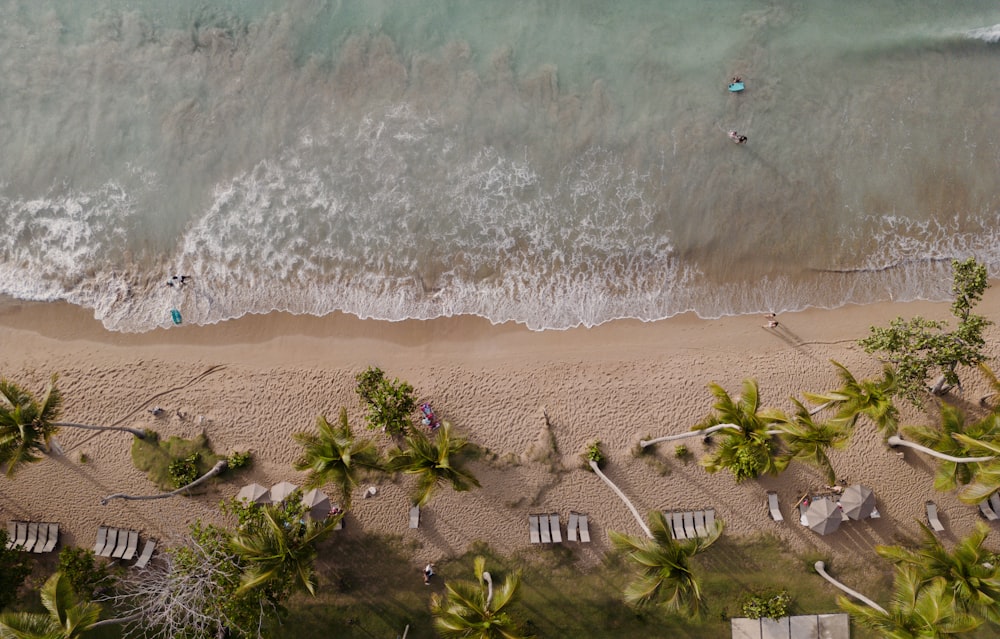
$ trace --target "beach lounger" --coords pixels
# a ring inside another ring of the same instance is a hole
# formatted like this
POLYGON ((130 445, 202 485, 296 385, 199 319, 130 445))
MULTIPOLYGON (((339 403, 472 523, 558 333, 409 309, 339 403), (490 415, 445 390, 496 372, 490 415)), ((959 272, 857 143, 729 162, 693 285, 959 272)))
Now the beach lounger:
POLYGON ((979 503, 979 508, 982 515, 989 521, 997 521, 1000 517, 994 510, 991 506, 988 500, 984 500, 979 503))
POLYGON ((11 549, 15 544, 17 536, 17 522, 13 521, 8 521, 8 530, 6 546, 7 549, 11 549))
POLYGON ((945 529, 938 517, 938 512, 936 504, 930 500, 925 503, 927 513, 928 521, 932 529, 937 532, 943 532, 945 529))
MULTIPOLYGON (((339 519, 335 525, 334 524, 333 530, 341 530, 344 528, 346 516, 346 512, 340 512, 339 515, 339 519)), ((339 512, 339 506, 338 509, 339 512)))
POLYGON ((539 515, 539 522, 541 541, 543 543, 550 543, 552 542, 548 515, 539 515))
POLYGON ((96 544, 95 542, 94 551, 95 555, 100 556, 106 544, 108 531, 108 527, 101 526, 98 530, 96 544))
POLYGON ((706 530, 709 535, 713 534, 715 527, 715 513, 714 509, 707 509, 705 512, 705 524, 706 530))
POLYGON ((15 542, 14 549, 20 549, 24 545, 27 539, 28 531, 28 522, 17 522, 17 536, 15 542))
POLYGON ((704 511, 696 511, 693 513, 694 521, 694 527, 698 537, 707 537, 708 533, 705 527, 705 515, 704 511))
POLYGON ((37 522, 30 522, 28 525, 28 534, 26 540, 21 548, 22 551, 30 552, 33 548, 37 540, 38 530, 38 526, 37 522))
POLYGON ((989 502, 994 512, 1000 517, 1000 492, 994 492, 989 498, 989 502))
POLYGON ((156 545, 156 541, 148 538, 139 557, 134 565, 135 568, 144 568, 148 563, 152 555, 156 545))
POLYGON ((581 543, 590 543, 591 539, 590 540, 588 517, 586 514, 579 514, 578 518, 579 536, 581 543))
POLYGON ((409 528, 414 529, 419 527, 419 521, 420 513, 419 506, 412 506, 409 512, 409 528))
POLYGON ((47 540, 48 532, 48 523, 40 523, 37 530, 38 532, 36 542, 32 551, 36 553, 42 553, 47 540))
POLYGON ((577 542, 577 535, 578 517, 577 513, 571 511, 569 517, 567 528, 567 540, 573 542, 577 542))
POLYGON ((107 536, 107 540, 101 551, 96 553, 97 556, 106 557, 110 557, 116 546, 118 531, 116 528, 106 528, 107 536))
POLYGON ((117 543, 115 548, 111 555, 112 558, 121 559, 126 551, 128 542, 128 537, 130 532, 121 528, 118 532, 117 543))
POLYGON ((767 495, 768 501, 768 506, 770 517, 775 521, 783 521, 783 516, 780 510, 777 493, 774 491, 768 491, 767 495))
POLYGON ((537 515, 529 515, 529 522, 530 542, 534 544, 540 543, 539 528, 539 523, 537 515))
POLYGON ((554 513, 549 516, 551 530, 551 534, 553 543, 562 543, 562 537, 558 513, 554 513))
POLYGON ((689 511, 683 514, 684 527, 685 533, 688 539, 693 539, 697 537, 696 531, 694 527, 693 513, 689 511))
POLYGON ((59 526, 57 523, 48 523, 48 537, 43 550, 40 552, 48 552, 52 551, 58 542, 59 526))
POLYGON ((139 535, 138 532, 133 530, 128 532, 128 539, 126 548, 121 558, 124 561, 130 561, 135 557, 138 547, 138 539, 139 535))
POLYGON ((683 523, 683 514, 679 512, 674 512, 672 515, 672 522, 673 524, 672 529, 677 540, 684 540, 688 538, 684 530, 683 523))

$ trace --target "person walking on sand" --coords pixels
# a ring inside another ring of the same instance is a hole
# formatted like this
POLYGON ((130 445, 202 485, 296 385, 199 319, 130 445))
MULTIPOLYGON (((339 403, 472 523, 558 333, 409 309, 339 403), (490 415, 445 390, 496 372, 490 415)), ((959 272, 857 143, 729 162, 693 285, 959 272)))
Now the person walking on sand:
POLYGON ((429 562, 423 570, 424 580, 424 585, 429 585, 431 577, 435 574, 433 570, 434 564, 429 562))

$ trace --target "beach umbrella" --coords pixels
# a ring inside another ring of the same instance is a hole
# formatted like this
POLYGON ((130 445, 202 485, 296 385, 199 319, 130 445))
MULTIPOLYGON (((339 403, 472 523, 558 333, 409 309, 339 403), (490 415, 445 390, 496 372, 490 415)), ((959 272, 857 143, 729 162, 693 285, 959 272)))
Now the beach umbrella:
POLYGON ((296 490, 299 487, 289 482, 285 481, 274 485, 270 490, 270 496, 271 502, 276 504, 285 500, 289 494, 296 490))
POLYGON ((831 500, 824 498, 816 498, 810 505, 805 514, 806 522, 808 527, 819 534, 824 535, 837 530, 843 518, 842 512, 836 503, 831 500))
POLYGON ((270 502, 268 489, 256 483, 252 483, 242 488, 237 495, 236 499, 245 501, 249 503, 258 504, 266 504, 270 502))
POLYGON ((321 520, 327 517, 333 509, 330 499, 326 494, 317 489, 312 489, 304 494, 302 498, 302 502, 306 509, 309 517, 316 521, 321 520))
POLYGON ((875 509, 876 505, 876 500, 872 489, 859 484, 848 487, 840 497, 840 501, 844 515, 853 520, 859 520, 870 516, 875 509))

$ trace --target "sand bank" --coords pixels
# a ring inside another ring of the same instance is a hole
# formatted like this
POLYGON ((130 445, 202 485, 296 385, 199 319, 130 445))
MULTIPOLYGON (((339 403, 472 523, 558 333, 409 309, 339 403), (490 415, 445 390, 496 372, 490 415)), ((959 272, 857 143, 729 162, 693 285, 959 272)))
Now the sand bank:
MULTIPOLYGON (((317 415, 333 416, 345 405, 358 433, 363 432, 362 418, 352 376, 372 363, 413 384, 420 399, 432 401, 440 415, 493 454, 472 466, 483 488, 461 495, 444 488, 424 511, 418 531, 406 528, 410 478, 375 480, 379 493, 369 500, 357 495, 344 534, 391 533, 415 542, 415 562, 461 552, 480 539, 507 553, 528 548, 528 513, 560 512, 564 523, 570 510, 589 513, 594 542, 582 555, 592 561, 607 549, 606 530, 640 533, 624 505, 591 473, 581 469, 580 455, 589 441, 600 439, 610 460, 606 471, 642 510, 715 508, 729 535, 777 534, 795 549, 815 547, 834 555, 872 557, 872 546, 916 535, 926 499, 936 499, 950 540, 970 531, 978 511, 932 489, 933 462, 910 451, 900 460, 867 423, 859 427, 847 450, 832 454, 839 477, 875 488, 882 519, 844 524, 838 532, 822 538, 797 524, 791 507, 802 493, 826 483, 818 470, 795 463, 782 476, 737 484, 727 472, 709 476, 695 461, 678 461, 669 445, 652 459, 634 457, 631 451, 642 436, 684 432, 708 413, 712 401, 705 386, 716 381, 736 396, 744 377, 759 380, 764 405, 789 409, 789 396, 832 389, 839 384, 829 359, 841 361, 860 378, 877 375, 880 365, 854 344, 872 324, 883 324, 896 315, 947 318, 947 304, 885 304, 782 315, 778 329, 767 329, 758 315, 705 321, 688 315, 652 324, 621 320, 590 329, 534 333, 515 325, 493 326, 474 317, 388 323, 337 315, 320 318, 273 313, 204 327, 185 326, 138 335, 108 333, 84 310, 64 304, 23 304, 0 307, 0 373, 41 393, 50 373, 59 372, 66 421, 107 424, 135 411, 124 425, 189 437, 205 429, 218 453, 249 449, 256 455, 253 470, 216 484, 201 497, 100 505, 101 496, 119 492, 148 494, 156 490, 130 462, 128 435, 64 430, 57 438, 64 452, 22 470, 14 480, 0 479, 0 519, 60 521, 64 543, 91 546, 99 524, 132 527, 159 539, 180 535, 194 519, 218 520, 218 500, 235 494, 243 483, 303 479, 290 467, 298 452, 290 434, 311 428, 317 415), (787 521, 777 524, 766 516, 765 491, 777 489, 787 521), (185 385, 214 364, 225 367, 192 384, 185 385), (156 419, 145 410, 156 403, 167 411, 156 419), (544 414, 552 425, 552 451, 544 414)), ((975 372, 970 371, 964 397, 974 406, 985 387, 975 372)), ((1000 293, 993 291, 980 308, 990 318, 1000 317, 1000 293)), ((903 406, 907 423, 926 422, 929 418, 903 406)), ((994 352, 1000 333, 992 326, 988 339, 994 352)), ((703 444, 696 438, 687 445, 700 458, 703 444)))

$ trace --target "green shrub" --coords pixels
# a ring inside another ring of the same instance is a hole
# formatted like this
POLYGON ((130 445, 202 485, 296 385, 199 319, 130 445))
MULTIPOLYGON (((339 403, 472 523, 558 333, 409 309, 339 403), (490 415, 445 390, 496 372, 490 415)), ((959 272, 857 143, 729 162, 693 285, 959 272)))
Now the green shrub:
POLYGON ((198 466, 198 462, 201 454, 196 452, 189 456, 181 459, 174 460, 169 464, 168 469, 171 481, 175 488, 180 488, 192 482, 199 477, 198 466))
POLYGON ((787 590, 768 590, 745 594, 741 602, 741 611, 744 616, 752 619, 769 618, 776 619, 787 616, 791 602, 791 598, 787 590))
POLYGON ((97 591, 109 588, 114 580, 110 576, 107 564, 95 561, 95 553, 91 550, 77 547, 67 546, 60 551, 59 556, 58 571, 67 576, 76 594, 85 601, 93 600, 97 591))
POLYGON ((243 452, 232 452, 227 458, 228 470, 238 470, 249 466, 252 461, 252 455, 251 451, 247 451, 243 452))
POLYGON ((684 445, 683 444, 675 446, 675 456, 679 459, 686 460, 690 457, 691 453, 689 449, 684 445))
POLYGON ((584 454, 584 459, 588 462, 596 462, 601 468, 606 460, 606 458, 601 449, 601 444, 599 440, 595 440, 589 444, 584 454))
POLYGON ((7 531, 0 529, 0 611, 16 602, 19 589, 32 570, 28 553, 6 547, 8 539, 7 531))
POLYGON ((357 385, 356 390, 367 410, 368 429, 381 430, 391 436, 400 436, 405 434, 412 424, 412 415, 417 406, 413 387, 406 382, 398 379, 388 380, 381 369, 371 367, 356 376, 357 385))
POLYGON ((150 480, 154 482, 161 490, 168 491, 178 487, 169 468, 175 461, 195 457, 197 469, 195 478, 209 471, 222 457, 213 452, 204 433, 188 440, 177 437, 171 437, 162 440, 152 431, 146 439, 134 438, 132 446, 132 459, 136 468, 147 473, 150 480))

